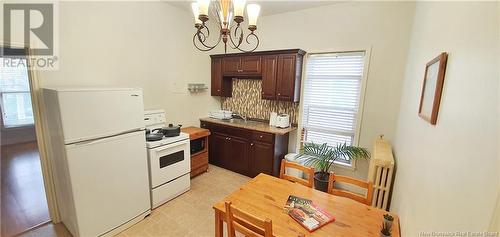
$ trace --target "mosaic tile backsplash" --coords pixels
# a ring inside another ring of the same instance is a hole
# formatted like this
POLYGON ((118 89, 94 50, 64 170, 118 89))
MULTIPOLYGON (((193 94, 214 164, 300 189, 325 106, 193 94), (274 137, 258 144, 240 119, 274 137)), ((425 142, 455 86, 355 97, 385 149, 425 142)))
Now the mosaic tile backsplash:
POLYGON ((297 124, 299 109, 299 103, 288 102, 268 100, 261 99, 262 84, 262 80, 246 79, 232 79, 232 85, 233 89, 232 93, 232 97, 226 98, 221 96, 221 103, 222 109, 232 111, 254 119, 270 120, 270 112, 285 113, 290 115, 290 122, 293 124, 297 124))

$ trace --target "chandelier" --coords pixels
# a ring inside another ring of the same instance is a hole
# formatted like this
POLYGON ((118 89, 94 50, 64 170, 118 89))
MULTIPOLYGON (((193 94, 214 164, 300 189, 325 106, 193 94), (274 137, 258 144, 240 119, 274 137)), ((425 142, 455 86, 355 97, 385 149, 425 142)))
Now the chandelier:
POLYGON ((196 0, 198 1, 191 4, 194 16, 196 32, 193 37, 193 43, 196 48, 202 51, 209 51, 215 48, 222 41, 224 44, 224 52, 227 52, 228 43, 231 49, 236 49, 243 52, 252 52, 259 46, 259 39, 255 32, 257 28, 257 20, 260 10, 260 6, 256 4, 247 4, 248 26, 249 32, 245 37, 243 28, 241 24, 244 20, 244 15, 246 0, 222 0, 214 1, 211 5, 211 0, 196 0), (207 25, 209 18, 209 9, 211 9, 213 17, 215 15, 216 25, 220 32, 216 43, 213 45, 208 44, 207 40, 210 35, 210 31, 207 25), (247 50, 242 48, 246 45, 247 50))

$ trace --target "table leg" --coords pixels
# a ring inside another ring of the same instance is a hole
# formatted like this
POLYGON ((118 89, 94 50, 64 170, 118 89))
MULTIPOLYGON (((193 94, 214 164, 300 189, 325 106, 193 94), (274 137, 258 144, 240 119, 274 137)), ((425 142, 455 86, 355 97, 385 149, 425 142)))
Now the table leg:
POLYGON ((215 210, 215 237, 223 237, 223 222, 221 216, 221 212, 220 212, 217 210, 215 210))

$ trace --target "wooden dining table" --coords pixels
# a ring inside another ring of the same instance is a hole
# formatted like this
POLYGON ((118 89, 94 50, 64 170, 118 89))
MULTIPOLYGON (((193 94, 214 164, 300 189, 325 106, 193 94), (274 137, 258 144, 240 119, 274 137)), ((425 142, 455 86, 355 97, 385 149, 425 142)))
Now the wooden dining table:
POLYGON ((223 199, 218 202, 213 206, 215 213, 215 237, 223 237, 223 223, 225 220, 225 209, 224 202, 228 199, 237 208, 263 219, 268 218, 272 220, 273 228, 273 235, 277 237, 308 236, 327 236, 364 237, 380 236, 380 231, 383 220, 383 215, 388 213, 394 217, 392 228, 392 237, 400 237, 399 218, 395 214, 342 197, 336 196, 281 179, 261 173, 257 176, 223 199), (283 210, 289 195, 293 195, 311 200, 321 208, 325 210, 334 216, 336 220, 312 232, 310 232, 286 214, 283 210))

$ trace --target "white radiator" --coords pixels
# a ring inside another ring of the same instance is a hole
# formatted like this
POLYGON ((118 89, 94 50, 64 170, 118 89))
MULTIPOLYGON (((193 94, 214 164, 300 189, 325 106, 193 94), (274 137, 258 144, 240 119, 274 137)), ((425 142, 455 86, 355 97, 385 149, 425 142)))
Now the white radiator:
POLYGON ((382 209, 387 210, 388 208, 389 196, 390 196, 393 179, 394 165, 394 158, 392 152, 391 146, 387 140, 383 139, 383 135, 375 141, 372 156, 370 160, 370 164, 368 178, 374 185, 374 191, 372 203, 372 206, 382 209))

